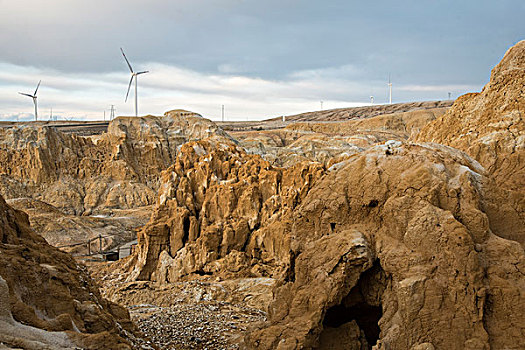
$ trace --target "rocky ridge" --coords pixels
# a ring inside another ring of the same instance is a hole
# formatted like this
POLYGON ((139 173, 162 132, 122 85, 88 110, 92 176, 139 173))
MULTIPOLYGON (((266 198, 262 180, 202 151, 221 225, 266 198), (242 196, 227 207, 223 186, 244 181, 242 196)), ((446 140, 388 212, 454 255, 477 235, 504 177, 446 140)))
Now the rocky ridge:
POLYGON ((155 202, 160 172, 172 164, 178 152, 177 148, 188 141, 210 137, 223 138, 227 140, 232 139, 212 122, 199 116, 185 114, 178 111, 166 112, 164 117, 145 116, 140 118, 120 117, 110 122, 107 133, 88 137, 62 133, 51 128, 24 126, 0 130, 0 154, 1 194, 8 199, 33 196, 70 214, 88 214, 114 208, 126 209, 149 205, 155 202))
POLYGON ((129 318, 129 314, 124 308, 102 298, 84 266, 79 265, 68 255, 49 245, 30 228, 27 215, 8 206, 0 196, 0 342, 7 347, 30 349, 68 349, 80 347, 87 349, 111 348, 116 349, 128 349, 141 343, 135 336, 136 331, 129 318))
MULTIPOLYGON (((39 232, 55 245, 65 245, 78 242, 75 238, 92 239, 100 235, 115 237, 104 240, 105 247, 111 247, 133 235, 135 228, 146 223, 151 209, 151 205, 155 203, 161 172, 172 164, 183 143, 204 138, 232 143, 232 139, 212 122, 196 114, 180 110, 166 112, 163 117, 148 116, 139 118, 119 117, 109 123, 107 133, 86 137, 61 132, 49 127, 24 125, 19 127, 0 129, 0 193, 17 207, 31 214, 31 221, 39 228, 39 232)), ((88 253, 87 247, 75 247, 76 252, 88 253)))
POLYGON ((287 245, 281 238, 271 234, 273 228, 286 224, 282 219, 283 213, 294 209, 315 182, 325 171, 324 167, 315 163, 301 163, 289 168, 276 168, 258 156, 249 154, 234 145, 228 144, 214 145, 204 140, 183 145, 174 165, 163 172, 158 205, 150 221, 139 234, 138 252, 126 265, 131 269, 129 279, 144 279, 165 282, 173 282, 190 275, 212 274, 219 271, 225 279, 234 276, 272 276, 283 271, 281 257, 287 257, 287 245), (267 248, 257 253, 257 259, 252 261, 253 251, 260 248, 253 245, 255 241, 263 241, 267 248))
MULTIPOLYGON (((434 101, 414 102, 391 104, 376 105, 359 107, 332 109, 312 112, 308 112, 285 117, 286 121, 293 122, 322 121, 341 121, 359 118, 367 118, 381 115, 414 111, 419 110, 441 108, 446 108, 451 106, 454 101, 450 100, 444 101, 434 101)), ((276 121, 281 119, 281 117, 276 117, 278 118, 269 119, 269 121, 276 121)))
POLYGON ((445 113, 448 108, 427 108, 406 112, 382 115, 347 121, 329 122, 300 122, 289 124, 283 129, 231 133, 249 153, 258 154, 275 165, 287 167, 302 161, 316 161, 328 166, 346 157, 363 151, 376 144, 385 142, 389 140, 405 140, 416 135, 423 126, 445 113))
POLYGON ((432 142, 447 145, 465 151, 484 166, 493 182, 491 189, 487 188, 488 195, 487 212, 491 220, 491 229, 502 237, 519 241, 525 248, 525 105, 525 41, 521 41, 507 51, 500 63, 492 71, 490 80, 480 93, 467 94, 459 98, 449 111, 424 127, 419 135, 413 139, 417 142, 432 142), (512 220, 507 219, 512 213, 512 220))
MULTIPOLYGON (((139 235, 139 249, 132 257, 115 265, 125 283, 147 279, 161 286, 185 279, 208 279, 270 277, 277 281, 268 310, 268 320, 246 334, 244 347, 262 349, 338 348, 342 343, 349 348, 402 349, 426 349, 447 348, 480 349, 498 348, 518 349, 525 334, 525 257, 522 245, 497 230, 504 221, 510 230, 521 225, 522 208, 516 205, 500 206, 497 217, 493 214, 494 200, 503 194, 494 190, 500 180, 491 164, 471 151, 472 157, 455 148, 435 143, 413 144, 404 140, 410 138, 428 142, 433 127, 452 115, 453 109, 427 126, 422 122, 413 126, 414 134, 402 118, 390 126, 399 138, 372 145, 324 165, 308 162, 285 168, 276 167, 257 155, 248 154, 234 145, 211 147, 201 141, 184 145, 173 166, 163 173, 158 204, 150 221, 139 235)), ((524 51, 521 42, 507 54, 484 91, 493 91, 492 110, 513 85, 497 85, 516 64, 524 51)), ((523 135, 511 128, 500 128, 501 138, 519 146, 523 135)), ((491 114, 496 124, 508 114, 491 114)), ((369 128, 386 127, 376 122, 370 122, 369 128)), ((513 75, 522 82, 515 86, 523 86, 523 76, 513 75)), ((520 111, 509 114, 520 118, 520 111)), ((520 157, 514 160, 522 167, 520 157)))

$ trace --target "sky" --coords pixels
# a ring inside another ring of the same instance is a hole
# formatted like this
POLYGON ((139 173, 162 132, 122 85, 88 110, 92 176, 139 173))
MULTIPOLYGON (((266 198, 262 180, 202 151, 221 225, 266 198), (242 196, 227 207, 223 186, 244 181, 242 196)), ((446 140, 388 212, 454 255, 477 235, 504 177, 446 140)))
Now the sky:
POLYGON ((123 48, 135 71, 150 70, 138 78, 139 114, 161 115, 168 110, 180 108, 197 112, 210 119, 221 120, 221 105, 225 105, 225 120, 255 120, 316 110, 327 109, 369 104, 372 95, 376 104, 388 103, 388 80, 390 75, 393 87, 393 103, 401 102, 448 99, 448 93, 455 98, 467 92, 480 91, 489 79, 491 70, 501 59, 507 49, 525 37, 525 0, 400 0, 396 1, 310 0, 89 0, 0 0, 0 120, 29 120, 34 118, 32 100, 17 93, 33 93, 39 80, 38 102, 40 119, 49 119, 51 107, 57 119, 92 120, 108 117, 110 106, 115 105, 116 115, 134 115, 134 87, 125 103, 130 73, 119 49, 123 48))

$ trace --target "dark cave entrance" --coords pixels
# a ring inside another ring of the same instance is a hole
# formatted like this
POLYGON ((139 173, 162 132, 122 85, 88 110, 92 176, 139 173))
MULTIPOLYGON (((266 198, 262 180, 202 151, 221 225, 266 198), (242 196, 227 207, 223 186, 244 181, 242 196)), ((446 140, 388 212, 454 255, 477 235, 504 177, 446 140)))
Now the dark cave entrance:
POLYGON ((382 311, 380 306, 375 306, 369 305, 364 302, 360 302, 352 307, 346 307, 342 305, 338 305, 331 308, 327 311, 323 325, 334 328, 338 328, 344 324, 353 320, 355 320, 360 329, 364 332, 367 342, 371 346, 375 345, 379 338, 380 330, 378 324, 378 322, 382 315, 382 311))
POLYGON ((182 244, 183 246, 188 242, 190 230, 191 221, 189 216, 185 216, 183 220, 183 231, 182 244))
POLYGON ((357 283, 339 305, 335 305, 327 310, 323 322, 323 330, 320 336, 319 350, 336 349, 357 349, 361 350, 370 349, 377 343, 380 334, 379 321, 382 316, 382 309, 381 300, 386 282, 385 274, 380 265, 377 259, 372 267, 361 275, 357 283))

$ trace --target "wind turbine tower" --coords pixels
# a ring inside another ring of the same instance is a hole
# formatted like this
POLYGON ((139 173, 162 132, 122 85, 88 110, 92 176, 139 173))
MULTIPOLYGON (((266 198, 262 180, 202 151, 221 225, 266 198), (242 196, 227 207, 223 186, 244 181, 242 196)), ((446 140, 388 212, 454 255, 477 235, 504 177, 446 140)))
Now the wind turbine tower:
POLYGON ((122 53, 129 68, 131 73, 131 78, 129 83, 125 101, 126 103, 133 80, 134 78, 135 80, 135 116, 138 117, 138 97, 137 92, 138 88, 138 84, 137 79, 138 81, 138 75, 150 72, 148 71, 134 72, 131 65, 126 56, 122 48, 120 48, 122 53))
POLYGON ((370 103, 373 104, 374 102, 374 96, 370 96, 370 103))
POLYGON ((389 75, 389 79, 388 83, 389 89, 389 104, 392 104, 392 86, 390 74, 389 75))
POLYGON ((37 92, 41 82, 40 80, 37 86, 33 95, 19 92, 19 94, 26 96, 31 97, 33 101, 35 110, 35 121, 39 120, 38 119, 38 115, 37 100, 37 92))
POLYGON ((110 117, 109 120, 113 120, 115 116, 115 110, 114 105, 111 105, 110 113, 110 117))

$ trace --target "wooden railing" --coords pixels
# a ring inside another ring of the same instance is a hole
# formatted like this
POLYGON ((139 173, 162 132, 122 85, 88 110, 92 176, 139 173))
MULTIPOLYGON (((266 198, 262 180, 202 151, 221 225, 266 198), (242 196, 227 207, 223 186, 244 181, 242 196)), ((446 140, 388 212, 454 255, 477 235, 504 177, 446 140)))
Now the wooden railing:
POLYGON ((118 258, 110 260, 118 260, 121 255, 121 251, 129 250, 129 254, 130 256, 136 244, 133 244, 127 247, 124 247, 120 245, 114 248, 103 250, 103 239, 115 237, 114 235, 101 235, 82 242, 77 243, 55 246, 60 249, 63 248, 71 248, 81 246, 86 246, 88 251, 87 255, 85 254, 71 254, 78 257, 86 256, 101 255, 107 259, 106 257, 111 254, 116 254, 118 258), (92 243, 93 243, 98 241, 98 251, 96 248, 97 244, 95 243, 95 249, 92 251, 92 243))

